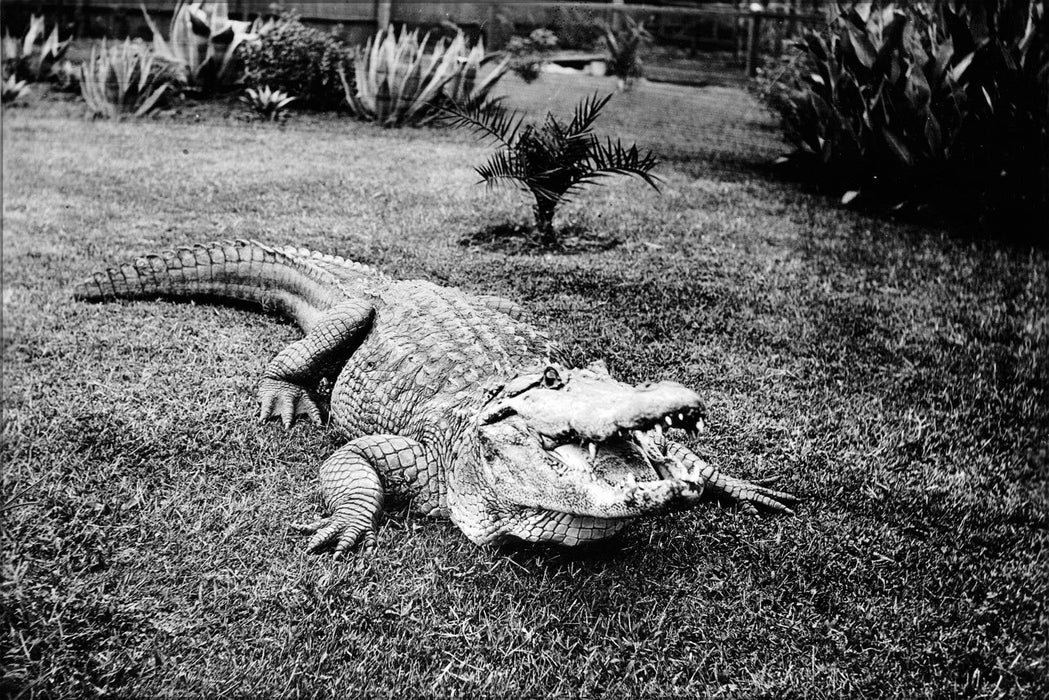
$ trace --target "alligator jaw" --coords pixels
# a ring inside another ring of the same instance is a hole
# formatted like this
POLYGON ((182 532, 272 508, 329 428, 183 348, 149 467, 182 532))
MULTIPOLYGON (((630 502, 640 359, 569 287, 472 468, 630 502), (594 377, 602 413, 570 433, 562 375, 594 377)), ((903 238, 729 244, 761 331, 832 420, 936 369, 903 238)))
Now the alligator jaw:
POLYGON ((659 467, 666 459, 667 442, 666 433, 672 429, 682 430, 691 438, 705 432, 705 424, 700 414, 688 408, 659 417, 643 420, 603 436, 581 435, 575 433, 554 437, 540 434, 540 441, 544 449, 567 468, 579 471, 594 473, 600 466, 599 458, 609 451, 622 452, 627 448, 643 460, 650 470, 659 473, 663 471, 659 467))

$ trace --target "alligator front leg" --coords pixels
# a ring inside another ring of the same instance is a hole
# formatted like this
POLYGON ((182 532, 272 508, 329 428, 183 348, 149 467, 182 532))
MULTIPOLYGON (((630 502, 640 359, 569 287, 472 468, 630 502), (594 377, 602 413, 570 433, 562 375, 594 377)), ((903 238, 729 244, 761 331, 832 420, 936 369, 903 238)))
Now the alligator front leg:
POLYGON ((302 339, 288 346, 269 363, 259 389, 260 419, 280 418, 286 428, 291 426, 298 415, 306 415, 318 423, 323 423, 323 418, 315 396, 316 387, 321 378, 335 376, 361 342, 370 328, 374 312, 372 305, 366 301, 348 301, 331 307, 302 339))
POLYGON ((774 512, 794 514, 788 505, 798 500, 795 496, 768 488, 764 485, 737 479, 721 472, 683 445, 667 440, 666 445, 666 461, 657 467, 663 477, 673 477, 693 486, 695 500, 714 500, 738 504, 747 512, 757 512, 759 507, 774 512))
POLYGON ((311 551, 317 551, 335 542, 334 554, 337 559, 360 542, 363 551, 367 552, 375 548, 377 523, 383 507, 384 489, 380 474, 396 481, 412 479, 414 474, 426 474, 426 458, 422 445, 414 440, 394 435, 373 435, 356 439, 346 444, 330 456, 320 468, 321 489, 325 507, 332 515, 307 525, 294 526, 302 532, 313 535, 306 548, 311 551))

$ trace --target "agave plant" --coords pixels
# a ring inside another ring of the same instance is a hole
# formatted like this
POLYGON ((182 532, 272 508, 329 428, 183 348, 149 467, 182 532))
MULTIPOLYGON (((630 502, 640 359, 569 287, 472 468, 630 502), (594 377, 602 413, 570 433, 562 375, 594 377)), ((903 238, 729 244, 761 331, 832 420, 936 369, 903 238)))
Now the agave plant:
POLYGON ((596 94, 577 104, 572 119, 567 125, 549 113, 542 125, 523 124, 523 117, 496 101, 468 108, 453 106, 446 110, 451 125, 472 130, 483 139, 490 139, 501 147, 486 163, 475 170, 489 187, 501 181, 514 182, 534 197, 533 208, 540 245, 549 247, 558 244, 553 220, 558 206, 567 201, 570 194, 583 186, 610 175, 632 175, 638 177, 658 191, 658 179, 650 173, 657 162, 651 152, 640 153, 636 145, 626 148, 618 141, 614 143, 608 138, 603 144, 592 132, 593 124, 611 97, 598 98, 596 94))
POLYGON ((4 104, 12 103, 24 97, 29 94, 30 89, 26 81, 17 79, 16 75, 12 75, 2 81, 2 96, 0 96, 0 101, 4 104))
POLYGON ((279 90, 272 90, 267 86, 262 86, 257 89, 249 87, 241 98, 254 112, 271 121, 278 121, 284 116, 286 108, 297 98, 279 90))
POLYGON ((429 33, 419 39, 419 30, 409 32, 403 27, 399 34, 392 28, 378 32, 354 58, 354 70, 352 85, 343 70, 339 70, 349 111, 358 118, 376 122, 386 127, 427 124, 438 117, 442 106, 450 102, 457 102, 471 107, 483 104, 496 83, 506 72, 508 60, 501 62, 482 79, 478 79, 480 68, 487 61, 482 42, 469 49, 465 36, 460 32, 450 41, 438 40, 429 48, 429 33))
POLYGON ((625 24, 622 29, 617 30, 606 24, 601 25, 603 35, 602 40, 609 55, 608 74, 619 78, 620 88, 629 88, 635 80, 643 75, 643 64, 641 53, 645 46, 652 42, 653 38, 644 26, 644 22, 639 22, 627 15, 622 18, 625 24))
POLYGON ((140 41, 129 40, 110 46, 104 41, 92 48, 87 62, 81 66, 80 86, 82 95, 93 115, 116 119, 129 114, 139 118, 152 110, 171 85, 171 75, 163 68, 157 66, 152 50, 140 41))
POLYGON ((193 1, 179 0, 176 4, 166 40, 143 6, 142 11, 146 22, 152 31, 155 56, 177 66, 185 85, 207 92, 230 88, 237 83, 240 77, 236 69, 236 52, 242 44, 256 40, 272 26, 272 22, 265 23, 258 19, 253 22, 230 20, 228 16, 228 3, 218 1, 193 1))
POLYGON ((4 76, 15 76, 20 79, 29 82, 39 81, 49 76, 51 68, 64 55, 71 40, 60 41, 57 26, 52 29, 51 33, 44 37, 46 27, 44 16, 31 16, 28 30, 22 39, 17 39, 10 36, 6 30, 2 39, 3 69, 4 76))

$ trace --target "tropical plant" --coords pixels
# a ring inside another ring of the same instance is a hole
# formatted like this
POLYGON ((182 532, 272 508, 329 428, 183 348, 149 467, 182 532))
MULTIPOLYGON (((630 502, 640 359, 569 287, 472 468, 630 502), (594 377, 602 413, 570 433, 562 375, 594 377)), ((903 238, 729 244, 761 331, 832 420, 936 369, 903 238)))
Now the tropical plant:
POLYGON ((338 110, 344 103, 343 83, 339 75, 352 60, 354 54, 332 35, 303 25, 295 12, 284 12, 258 40, 243 44, 240 53, 244 62, 245 82, 254 87, 268 86, 274 89, 297 95, 301 105, 314 109, 338 110))
POLYGON ((509 68, 527 83, 533 82, 541 76, 542 69, 550 52, 557 48, 559 41, 557 36, 551 30, 540 28, 531 32, 528 37, 515 36, 511 37, 504 51, 510 59, 509 68))
POLYGON ((980 4, 981 12, 969 12, 964 3, 941 3, 936 9, 923 4, 861 3, 841 7, 840 16, 826 30, 806 32, 790 62, 765 90, 765 98, 781 118, 786 136, 797 148, 789 159, 816 174, 845 201, 888 205, 898 210, 935 203, 968 218, 975 213, 996 224, 1045 219, 1049 200, 1049 138, 1046 131, 1049 118, 1049 34, 1044 2, 1003 1, 980 4))
POLYGON ((172 85, 172 76, 165 68, 157 65, 154 55, 149 46, 137 40, 109 45, 104 40, 92 48, 87 62, 82 65, 80 81, 81 93, 93 116, 117 119, 127 115, 141 117, 156 107, 160 99, 172 85))
POLYGON ((2 81, 2 96, 0 96, 0 101, 4 104, 12 103, 26 96, 31 92, 27 82, 23 80, 18 80, 15 75, 11 75, 2 81))
POLYGON ((602 42, 609 55, 607 73, 618 78, 621 87, 628 88, 643 75, 643 62, 641 56, 642 50, 653 41, 653 37, 646 29, 643 22, 638 22, 628 15, 621 17, 623 24, 622 28, 616 29, 607 24, 601 23, 603 33, 602 42))
POLYGON ((609 138, 603 143, 592 132, 593 124, 611 97, 598 98, 596 94, 577 104, 572 120, 566 125, 549 112, 541 125, 524 124, 522 115, 510 111, 498 101, 476 106, 470 109, 454 106, 447 110, 449 124, 471 130, 481 138, 493 140, 500 148, 477 172, 489 187, 503 181, 515 183, 533 197, 538 242, 545 246, 555 246, 558 240, 553 221, 556 210, 574 191, 603 177, 614 175, 632 175, 640 178, 658 191, 658 179, 650 173, 657 162, 651 152, 640 153, 636 145, 626 148, 618 141, 614 143, 609 138))
POLYGON ((230 20, 228 14, 228 3, 221 1, 193 1, 177 0, 169 28, 167 40, 142 5, 142 13, 153 35, 154 54, 158 59, 170 62, 179 68, 181 80, 190 87, 206 92, 213 92, 234 87, 242 76, 236 58, 238 48, 246 42, 253 42, 272 27, 272 23, 257 19, 253 22, 230 20))
POLYGON ((11 37, 6 30, 2 39, 3 69, 3 77, 13 76, 28 82, 35 82, 48 78, 52 65, 62 58, 68 47, 70 40, 60 41, 57 26, 45 37, 45 17, 33 15, 26 33, 21 39, 11 37))
POLYGON ((507 70, 508 59, 499 64, 482 79, 477 80, 481 66, 489 60, 481 42, 470 49, 464 34, 459 31, 450 42, 440 38, 428 49, 429 33, 420 40, 418 31, 409 32, 403 27, 398 35, 392 27, 377 33, 355 57, 352 84, 343 70, 339 72, 350 113, 361 119, 376 122, 387 127, 427 124, 439 116, 441 107, 449 103, 460 104, 470 108, 484 104, 494 86, 507 70))
POLYGON ((257 89, 253 88, 247 89, 241 100, 251 108, 254 112, 271 121, 279 121, 286 114, 285 109, 298 98, 289 95, 279 90, 272 90, 267 86, 263 86, 257 89))

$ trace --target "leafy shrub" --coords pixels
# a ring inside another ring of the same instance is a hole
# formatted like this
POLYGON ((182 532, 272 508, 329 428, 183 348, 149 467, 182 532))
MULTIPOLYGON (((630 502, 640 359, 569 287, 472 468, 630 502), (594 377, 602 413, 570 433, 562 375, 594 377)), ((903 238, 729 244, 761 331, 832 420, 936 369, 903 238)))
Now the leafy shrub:
POLYGON ((257 114, 270 121, 278 121, 286 115, 286 109, 296 98, 278 90, 272 90, 266 86, 256 89, 249 87, 240 99, 257 114))
POLYGON ((592 11, 569 6, 564 6, 560 3, 551 3, 552 7, 547 12, 545 25, 557 36, 559 47, 566 50, 586 52, 592 51, 600 40, 603 33, 599 23, 595 21, 594 15, 592 11))
POLYGON ((115 119, 128 115, 140 117, 154 109, 160 99, 171 86, 175 76, 164 66, 158 65, 151 48, 140 41, 127 40, 110 46, 103 39, 100 44, 92 47, 88 61, 82 65, 80 83, 81 93, 87 104, 92 115, 115 119))
POLYGON ((459 32, 450 42, 440 39, 428 50, 428 33, 420 41, 418 30, 410 33, 403 27, 399 34, 392 28, 378 33, 355 55, 352 85, 343 71, 340 76, 349 110, 354 116, 386 126, 419 125, 430 122, 439 115, 441 107, 450 102, 471 106, 484 103, 495 84, 506 72, 507 64, 505 60, 478 82, 478 75, 482 64, 487 60, 482 42, 470 49, 463 34, 459 32))
POLYGON ((484 165, 475 169, 489 187, 503 180, 516 183, 532 195, 539 243, 544 246, 556 246, 558 239, 552 223, 557 208, 574 191, 603 177, 616 174, 637 176, 656 189, 658 180, 650 172, 657 162, 651 152, 640 154, 635 144, 628 149, 608 139, 604 144, 592 133, 592 126, 612 95, 599 99, 596 95, 577 104, 572 121, 565 124, 549 113, 541 126, 523 125, 523 118, 515 112, 510 112, 498 101, 467 109, 455 107, 449 109, 449 122, 454 126, 471 129, 482 138, 492 139, 502 148, 484 165))
POLYGON ((283 13, 258 41, 242 45, 241 52, 243 57, 246 83, 256 88, 266 86, 297 95, 302 104, 313 109, 339 109, 344 99, 343 84, 339 74, 352 62, 352 52, 332 35, 303 25, 295 13, 283 13))
POLYGON ((12 74, 2 81, 2 94, 0 94, 0 101, 4 104, 12 103, 27 96, 31 91, 26 81, 22 80, 18 80, 16 76, 12 74))
POLYGON ((52 66, 63 57, 71 40, 60 41, 57 26, 53 28, 50 34, 44 37, 46 27, 44 16, 32 16, 26 34, 20 39, 12 38, 6 30, 2 39, 3 67, 3 78, 12 76, 30 83, 50 78, 52 66))
POLYGON ((548 29, 539 28, 531 32, 528 37, 512 36, 505 49, 505 53, 510 57, 509 68, 526 82, 530 83, 535 81, 540 75, 548 54, 558 47, 558 37, 548 29))
POLYGON ((932 203, 966 218, 977 214, 985 224, 1007 227, 1045 221, 1049 202, 1049 138, 1047 132, 1049 57, 1045 3, 1000 1, 983 6, 986 12, 969 12, 963 3, 944 3, 934 11, 925 5, 854 3, 826 31, 807 31, 782 75, 766 86, 766 101, 781 117, 786 136, 797 148, 792 157, 848 202, 853 200, 896 209, 921 208, 932 203))
POLYGON ((643 63, 640 52, 653 41, 653 37, 646 29, 643 22, 638 22, 628 15, 622 17, 624 24, 622 29, 617 30, 606 24, 602 24, 604 48, 609 52, 608 74, 619 78, 622 86, 629 87, 632 82, 643 75, 643 63))
POLYGON ((142 12, 153 35, 154 52, 159 59, 168 61, 179 68, 181 80, 188 86, 206 92, 213 92, 234 87, 241 77, 241 70, 237 63, 236 50, 245 42, 255 41, 271 27, 272 23, 237 21, 229 20, 227 2, 203 1, 188 2, 179 0, 175 7, 166 40, 143 6, 142 12))
POLYGON ((54 86, 59 90, 65 92, 80 93, 80 78, 81 72, 80 65, 71 61, 67 58, 51 66, 51 76, 54 86))

